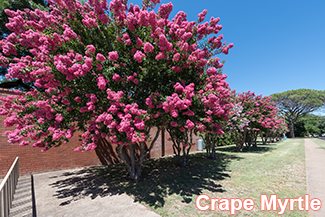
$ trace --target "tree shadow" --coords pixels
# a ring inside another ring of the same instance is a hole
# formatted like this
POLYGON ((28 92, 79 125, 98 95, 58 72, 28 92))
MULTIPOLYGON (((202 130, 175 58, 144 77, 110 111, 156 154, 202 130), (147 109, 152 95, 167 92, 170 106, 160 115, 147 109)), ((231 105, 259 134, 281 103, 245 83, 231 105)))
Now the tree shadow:
POLYGON ((183 203, 190 203, 196 195, 199 195, 206 191, 215 192, 223 192, 225 191, 219 183, 219 181, 230 177, 228 173, 230 172, 227 167, 231 160, 240 160, 241 158, 233 155, 221 153, 217 153, 217 160, 212 160, 206 159, 206 155, 202 153, 196 153, 190 155, 190 164, 186 167, 180 167, 176 165, 176 157, 168 157, 149 160, 144 163, 142 171, 142 181, 134 182, 129 179, 126 169, 123 164, 100 167, 93 167, 88 169, 114 187, 118 187, 122 193, 125 193, 134 197, 135 201, 144 202, 148 205, 155 208, 164 207, 166 196, 175 194, 181 196, 183 203))
POLYGON ((120 194, 120 192, 115 186, 109 185, 104 181, 100 179, 93 174, 89 170, 83 169, 73 172, 66 172, 59 176, 49 177, 52 178, 59 178, 59 180, 50 184, 53 188, 57 188, 56 192, 53 196, 57 197, 59 199, 68 199, 59 205, 61 206, 67 205, 72 202, 86 197, 91 197, 89 198, 94 199, 97 197, 104 197, 113 195, 120 194))
POLYGON ((233 160, 240 160, 241 158, 232 154, 220 153, 216 153, 216 160, 207 159, 205 153, 195 153, 190 155, 190 161, 188 167, 183 167, 177 166, 177 161, 175 157, 167 157, 156 159, 152 159, 145 161, 142 169, 142 179, 137 182, 130 180, 125 166, 121 164, 102 166, 95 166, 73 172, 66 172, 58 177, 51 178, 61 179, 50 184, 53 188, 57 188, 56 193, 53 195, 59 199, 67 199, 59 205, 64 206, 81 199, 88 196, 92 199, 125 193, 133 197, 135 201, 144 202, 148 205, 156 208, 163 207, 167 196, 174 194, 178 195, 182 198, 181 202, 186 203, 192 202, 193 198, 207 191, 212 192, 225 192, 219 181, 229 177, 230 179, 228 165, 233 160))

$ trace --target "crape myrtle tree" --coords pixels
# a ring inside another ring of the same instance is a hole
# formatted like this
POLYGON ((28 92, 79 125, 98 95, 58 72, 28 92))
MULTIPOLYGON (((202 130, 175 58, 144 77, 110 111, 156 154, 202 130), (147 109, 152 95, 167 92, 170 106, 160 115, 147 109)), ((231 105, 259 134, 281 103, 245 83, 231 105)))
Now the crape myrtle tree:
MULTIPOLYGON (((214 51, 222 52, 226 54, 233 45, 221 43, 222 35, 216 36, 223 26, 218 25, 219 18, 212 18, 207 22, 202 23, 206 15, 206 10, 199 14, 197 22, 187 21, 185 12, 178 12, 173 19, 168 20, 173 7, 172 3, 162 4, 156 13, 153 9, 161 0, 143 1, 142 7, 119 0, 113 0, 109 4, 105 1, 90 0, 82 5, 79 1, 69 0, 58 0, 54 2, 49 1, 50 12, 38 10, 13 11, 5 10, 10 18, 6 25, 13 33, 1 41, 0 65, 8 68, 7 79, 20 79, 24 82, 31 82, 38 88, 44 88, 42 92, 32 89, 26 93, 16 91, 16 95, 0 98, 4 103, 1 107, 1 114, 8 116, 5 121, 5 127, 15 126, 15 130, 6 132, 11 143, 17 143, 21 146, 32 144, 44 151, 67 142, 77 131, 81 132, 80 145, 74 150, 83 152, 95 149, 99 142, 109 142, 118 144, 117 151, 133 180, 141 178, 141 168, 143 161, 152 148, 162 127, 166 127, 174 143, 175 152, 180 157, 180 148, 188 147, 182 154, 187 155, 192 143, 192 131, 202 130, 205 122, 209 121, 209 115, 215 115, 225 119, 230 107, 226 101, 218 107, 217 102, 224 102, 221 98, 228 94, 209 93, 204 89, 217 73, 217 69, 223 66, 214 55, 214 51), (27 48, 32 55, 26 55, 20 58, 10 58, 21 47, 27 48), (198 44, 203 39, 209 43, 202 49, 198 48, 198 44), (157 128, 156 134, 151 138, 150 131, 153 127, 157 128), (205 113, 204 106, 213 113, 205 113), (136 146, 141 150, 137 154, 136 146)), ((227 89, 223 78, 216 78, 221 80, 211 84, 219 93, 227 89)), ((178 159, 181 165, 186 165, 189 160, 186 156, 178 159)), ((215 124, 216 132, 219 126, 215 124)))
POLYGON ((270 101, 271 97, 269 97, 255 96, 255 100, 254 104, 255 108, 248 114, 252 115, 253 120, 251 123, 251 127, 254 127, 255 130, 250 134, 249 138, 254 138, 254 144, 252 145, 256 146, 256 141, 258 131, 262 139, 263 144, 266 144, 267 140, 270 136, 271 130, 277 128, 276 123, 277 118, 278 120, 278 109, 276 108, 274 103, 270 101))
POLYGON ((256 148, 256 140, 259 133, 263 139, 263 143, 265 143, 270 133, 271 129, 275 128, 276 124, 276 119, 278 119, 278 110, 270 100, 270 97, 263 97, 260 95, 256 96, 254 92, 250 92, 236 93, 233 90, 233 101, 234 107, 230 113, 229 122, 227 128, 232 134, 232 136, 236 144, 237 149, 238 153, 242 151, 244 145, 246 145, 249 150, 252 144, 256 148))
POLYGON ((280 93, 276 93, 271 95, 272 99, 276 104, 276 105, 283 114, 289 126, 290 133, 290 137, 293 138, 295 137, 294 130, 294 124, 299 123, 299 119, 316 110, 323 106, 325 102, 325 91, 320 91, 308 89, 299 89, 295 90, 291 90, 280 93))
POLYGON ((205 147, 207 154, 207 158, 215 159, 216 156, 215 151, 215 146, 217 141, 220 142, 220 136, 224 134, 222 128, 227 122, 229 118, 229 112, 233 105, 230 96, 231 96, 230 89, 225 81, 226 75, 219 73, 217 75, 211 76, 206 80, 206 84, 203 90, 198 92, 201 93, 200 97, 203 103, 203 108, 199 111, 204 111, 204 114, 200 115, 201 117, 201 122, 197 122, 199 126, 198 129, 200 131, 205 143, 205 147))
POLYGON ((275 119, 275 126, 270 131, 270 135, 269 133, 270 140, 272 143, 276 141, 279 141, 285 134, 285 133, 289 132, 287 125, 285 122, 285 120, 280 118, 278 115, 275 119))
POLYGON ((249 121, 244 112, 243 111, 243 106, 241 106, 241 103, 236 103, 230 113, 230 116, 229 120, 228 125, 225 130, 228 130, 232 137, 236 145, 237 152, 241 152, 246 139, 246 135, 249 128, 248 127, 249 121))

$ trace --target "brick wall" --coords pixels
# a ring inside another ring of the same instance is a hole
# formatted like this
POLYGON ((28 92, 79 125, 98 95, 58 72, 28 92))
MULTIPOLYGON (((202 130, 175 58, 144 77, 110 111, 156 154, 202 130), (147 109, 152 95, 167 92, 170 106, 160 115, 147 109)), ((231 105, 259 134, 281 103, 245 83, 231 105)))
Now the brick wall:
MULTIPOLYGON (((73 151, 78 145, 78 133, 70 139, 69 143, 61 145, 60 147, 54 148, 42 153, 40 148, 33 148, 32 145, 21 147, 17 144, 12 145, 7 142, 7 136, 3 135, 4 131, 13 130, 13 127, 7 128, 4 127, 4 122, 5 116, 0 116, 0 178, 4 177, 14 160, 18 155, 19 159, 20 174, 23 175, 38 172, 54 171, 57 170, 87 166, 113 164, 119 162, 119 158, 118 158, 115 150, 116 146, 108 143, 103 144, 99 144, 95 151, 90 151, 82 153, 73 151)), ((162 156, 162 138, 160 134, 151 152, 150 157, 153 158, 157 158, 162 156)), ((165 155, 172 155, 173 151, 169 135, 165 131, 165 155)), ((0 88, 0 96, 4 96, 13 94, 13 91, 0 88)), ((191 150, 193 151, 197 150, 197 137, 194 137, 195 146, 191 150)), ((150 135, 155 135, 156 131, 155 128, 150 135)))

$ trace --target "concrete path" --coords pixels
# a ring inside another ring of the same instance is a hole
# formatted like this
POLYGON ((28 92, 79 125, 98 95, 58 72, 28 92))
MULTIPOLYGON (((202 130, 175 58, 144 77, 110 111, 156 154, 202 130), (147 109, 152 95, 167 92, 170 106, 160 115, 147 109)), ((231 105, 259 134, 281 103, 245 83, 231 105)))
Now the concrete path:
POLYGON ((64 170, 33 175, 34 179, 37 217, 73 217, 77 216, 94 217, 112 216, 117 217, 131 216, 138 217, 158 217, 160 216, 150 209, 139 203, 134 201, 133 199, 125 194, 121 194, 118 189, 114 189, 101 180, 85 170, 79 169, 74 169, 72 170, 64 170))
POLYGON ((309 211, 309 215, 313 217, 325 217, 325 150, 323 149, 310 139, 306 137, 305 142, 305 152, 307 183, 307 192, 310 196, 310 198, 317 198, 321 200, 322 204, 322 208, 318 211, 309 211))

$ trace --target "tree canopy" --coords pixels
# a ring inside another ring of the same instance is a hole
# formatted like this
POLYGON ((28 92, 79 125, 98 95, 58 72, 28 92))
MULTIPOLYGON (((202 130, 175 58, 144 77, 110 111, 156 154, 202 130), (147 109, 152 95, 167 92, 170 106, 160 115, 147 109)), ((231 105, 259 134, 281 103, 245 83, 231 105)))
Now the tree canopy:
POLYGON ((294 139, 294 125, 298 120, 300 118, 324 106, 325 102, 325 91, 321 91, 309 89, 298 89, 296 90, 291 90, 280 93, 272 94, 272 101, 274 101, 279 109, 283 114, 285 118, 289 125, 290 133, 290 137, 294 139))
POLYGON ((313 114, 308 114, 298 120, 295 124, 294 127, 295 136, 300 137, 302 137, 317 134, 321 135, 325 133, 325 118, 322 116, 317 115, 313 114))

